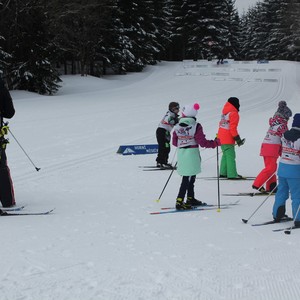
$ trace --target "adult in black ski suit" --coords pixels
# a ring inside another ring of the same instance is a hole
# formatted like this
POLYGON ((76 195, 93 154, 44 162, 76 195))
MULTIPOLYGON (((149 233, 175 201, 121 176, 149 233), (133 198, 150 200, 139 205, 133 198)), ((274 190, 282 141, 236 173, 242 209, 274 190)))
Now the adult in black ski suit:
POLYGON ((13 117, 15 113, 13 102, 10 94, 8 90, 5 86, 3 81, 0 77, 0 122, 1 120, 0 129, 0 200, 3 207, 10 207, 15 205, 15 199, 13 185, 11 178, 10 173, 9 167, 7 165, 7 161, 6 152, 5 152, 8 141, 5 136, 8 132, 8 126, 4 122, 4 117, 9 119, 13 117))

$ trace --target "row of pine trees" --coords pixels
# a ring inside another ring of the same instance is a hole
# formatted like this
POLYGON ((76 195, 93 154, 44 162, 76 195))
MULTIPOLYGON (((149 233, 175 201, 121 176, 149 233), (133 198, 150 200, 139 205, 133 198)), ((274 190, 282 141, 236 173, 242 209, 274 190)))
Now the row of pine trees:
POLYGON ((262 0, 240 17, 235 7, 235 0, 63 0, 0 0, 0 75, 4 77, 10 89, 22 89, 43 94, 53 94, 59 89, 60 74, 75 74, 99 76, 112 72, 118 74, 134 71, 141 71, 147 65, 156 63, 161 60, 210 59, 221 57, 247 60, 268 59, 300 60, 300 0, 262 0))

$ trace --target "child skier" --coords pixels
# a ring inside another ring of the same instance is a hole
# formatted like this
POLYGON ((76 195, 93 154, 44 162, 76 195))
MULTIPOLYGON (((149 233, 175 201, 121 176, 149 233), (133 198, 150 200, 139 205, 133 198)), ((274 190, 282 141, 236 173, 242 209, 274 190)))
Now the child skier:
POLYGON ((299 211, 300 201, 300 113, 295 114, 293 119, 292 128, 288 130, 283 134, 282 143, 282 152, 279 164, 278 171, 278 176, 279 180, 278 189, 275 197, 275 201, 273 207, 273 218, 278 222, 284 217, 285 213, 285 205, 286 201, 289 197, 289 193, 291 194, 292 206, 292 211, 294 222, 296 227, 300 227, 300 215, 299 211))
POLYGON ((281 153, 282 146, 281 145, 281 137, 288 129, 287 123, 292 114, 291 110, 287 107, 287 103, 284 101, 280 101, 278 104, 278 108, 274 116, 269 119, 269 124, 270 126, 265 137, 261 146, 260 156, 263 156, 265 167, 257 176, 253 183, 252 188, 264 193, 265 192, 276 192, 277 178, 276 180, 277 160, 281 153), (264 188, 263 184, 266 184, 266 188, 264 188))
POLYGON ((235 97, 230 97, 223 107, 222 113, 221 120, 219 124, 218 137, 221 143, 222 155, 220 170, 220 177, 231 179, 245 179, 237 173, 236 165, 235 142, 239 146, 244 145, 245 139, 240 138, 237 128, 239 123, 239 108, 240 106, 239 99, 235 97))
POLYGON ((170 146, 171 134, 170 134, 173 128, 178 122, 179 103, 175 102, 170 102, 169 105, 169 109, 159 124, 157 129, 156 132, 156 136, 158 144, 158 154, 156 159, 157 165, 157 167, 162 168, 173 168, 171 164, 168 163, 168 161, 170 150, 170 146))
POLYGON ((206 140, 201 124, 196 122, 196 116, 200 107, 198 103, 193 104, 195 105, 187 105, 182 108, 182 116, 179 121, 179 122, 174 128, 173 137, 172 142, 174 146, 178 147, 178 153, 177 172, 182 176, 182 181, 176 201, 176 209, 181 210, 190 209, 194 206, 199 206, 203 204, 200 200, 195 199, 194 186, 196 175, 201 172, 201 158, 199 149, 199 145, 205 148, 214 148, 220 145, 219 139, 211 140, 206 140), (183 201, 187 192, 187 198, 186 202, 183 201))

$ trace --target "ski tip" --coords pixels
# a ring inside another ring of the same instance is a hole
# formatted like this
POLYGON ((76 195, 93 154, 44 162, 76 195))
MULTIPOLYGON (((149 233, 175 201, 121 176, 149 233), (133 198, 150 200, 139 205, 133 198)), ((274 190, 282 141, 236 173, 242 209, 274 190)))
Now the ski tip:
POLYGON ((289 235, 290 233, 291 235, 291 231, 289 230, 285 230, 284 233, 289 235))
POLYGON ((245 225, 248 221, 249 220, 243 219, 242 220, 244 224, 245 222, 245 225))

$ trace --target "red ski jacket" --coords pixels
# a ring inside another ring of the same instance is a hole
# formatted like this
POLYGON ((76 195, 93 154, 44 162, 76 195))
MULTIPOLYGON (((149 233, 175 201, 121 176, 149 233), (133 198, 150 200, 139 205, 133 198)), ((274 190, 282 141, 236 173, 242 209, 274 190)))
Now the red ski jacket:
POLYGON ((226 144, 235 144, 234 136, 235 138, 238 134, 239 136, 237 128, 239 123, 239 114, 237 108, 234 107, 231 103, 227 102, 226 102, 223 108, 222 112, 222 116, 221 120, 219 124, 218 137, 220 139, 221 145, 226 144))

